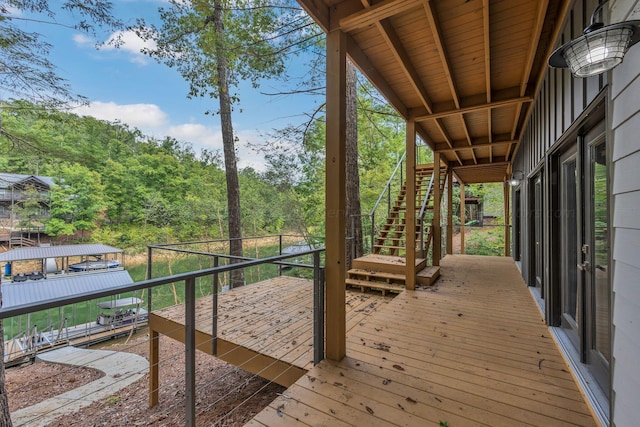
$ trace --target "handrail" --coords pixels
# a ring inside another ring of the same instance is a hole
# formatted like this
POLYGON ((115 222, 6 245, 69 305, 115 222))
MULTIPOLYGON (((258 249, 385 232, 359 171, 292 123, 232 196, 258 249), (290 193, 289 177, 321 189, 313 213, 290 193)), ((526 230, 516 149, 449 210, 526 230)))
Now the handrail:
POLYGON ((253 259, 237 263, 215 267, 153 279, 148 279, 141 281, 102 289, 98 291, 83 292, 72 296, 54 298, 33 303, 0 308, 0 319, 6 319, 12 317, 66 305, 88 301, 99 298, 112 296, 121 293, 138 291, 171 283, 185 281, 215 274, 224 273, 237 269, 250 267, 262 264, 275 263, 282 260, 321 252, 325 249, 316 249, 292 254, 279 255, 271 257, 258 259, 253 259))
POLYGON ((374 215, 382 199, 387 191, 390 191, 391 184, 395 175, 400 168, 406 156, 406 151, 405 151, 398 162, 387 183, 375 204, 369 215, 374 215))

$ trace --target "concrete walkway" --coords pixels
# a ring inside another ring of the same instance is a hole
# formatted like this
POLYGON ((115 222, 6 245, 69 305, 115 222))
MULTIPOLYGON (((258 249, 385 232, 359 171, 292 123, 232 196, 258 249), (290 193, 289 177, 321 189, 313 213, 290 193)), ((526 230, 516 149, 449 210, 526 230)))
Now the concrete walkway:
POLYGON ((149 364, 145 358, 131 353, 102 350, 91 350, 76 348, 70 346, 39 354, 37 357, 40 361, 92 368, 104 372, 104 376, 90 383, 26 408, 13 412, 11 416, 14 426, 45 426, 58 417, 71 414, 96 401, 103 400, 115 394, 123 388, 141 378, 148 372, 149 364))

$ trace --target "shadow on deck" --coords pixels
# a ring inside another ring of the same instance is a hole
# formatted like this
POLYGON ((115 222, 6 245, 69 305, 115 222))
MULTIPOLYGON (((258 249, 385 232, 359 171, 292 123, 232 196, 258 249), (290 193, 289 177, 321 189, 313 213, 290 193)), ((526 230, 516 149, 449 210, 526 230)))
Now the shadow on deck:
POLYGON ((447 256, 441 263, 441 278, 432 289, 404 292, 351 329, 347 337, 347 356, 340 362, 324 361, 310 370, 248 424, 253 426, 272 425, 328 425, 332 426, 391 425, 491 425, 588 426, 596 423, 512 259, 499 257, 447 256))

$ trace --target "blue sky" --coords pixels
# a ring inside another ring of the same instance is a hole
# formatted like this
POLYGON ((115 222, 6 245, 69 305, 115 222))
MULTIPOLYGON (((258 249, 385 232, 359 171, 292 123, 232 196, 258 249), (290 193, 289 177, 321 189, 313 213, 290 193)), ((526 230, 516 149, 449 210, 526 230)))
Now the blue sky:
MULTIPOLYGON (((76 113, 110 121, 118 120, 157 138, 169 136, 192 144, 197 153, 202 148, 222 151, 219 116, 203 114, 207 110, 217 111, 218 100, 187 99, 188 86, 177 71, 139 54, 144 43, 133 34, 124 34, 125 43, 120 49, 106 48, 95 50, 95 40, 81 32, 61 27, 25 21, 24 28, 44 35, 44 39, 53 45, 51 60, 58 68, 59 75, 68 81, 73 91, 88 98, 92 104, 75 109, 76 113)), ((268 131, 304 121, 304 112, 312 112, 323 99, 307 95, 275 96, 260 95, 260 92, 272 92, 289 89, 285 81, 264 81, 257 90, 243 83, 237 90, 240 100, 232 113, 240 168, 250 166, 264 171, 264 163, 261 155, 249 148, 249 144, 260 144, 268 131)), ((115 14, 127 23, 134 24, 136 16, 152 20, 158 18, 157 10, 159 6, 168 6, 164 0, 114 0, 115 14)), ((305 73, 305 67, 301 58, 292 58, 288 60, 288 72, 295 77, 305 73)), ((61 14, 57 20, 63 22, 70 20, 68 16, 61 14)))

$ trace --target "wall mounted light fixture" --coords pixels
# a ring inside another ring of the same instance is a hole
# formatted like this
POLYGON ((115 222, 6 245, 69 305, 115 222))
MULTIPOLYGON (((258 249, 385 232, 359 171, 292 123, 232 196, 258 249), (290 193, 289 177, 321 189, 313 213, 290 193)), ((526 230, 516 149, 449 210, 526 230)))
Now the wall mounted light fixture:
POLYGON ((605 26, 602 22, 596 22, 596 16, 609 0, 603 0, 596 8, 591 17, 590 25, 584 29, 582 36, 571 41, 556 49, 550 57, 548 62, 551 67, 560 68, 569 68, 572 74, 579 77, 587 77, 600 74, 613 68, 621 63, 625 54, 629 48, 640 41, 640 20, 626 21, 605 26))
POLYGON ((524 173, 521 171, 516 170, 512 172, 511 177, 508 182, 510 186, 514 187, 518 185, 524 178, 524 173))

